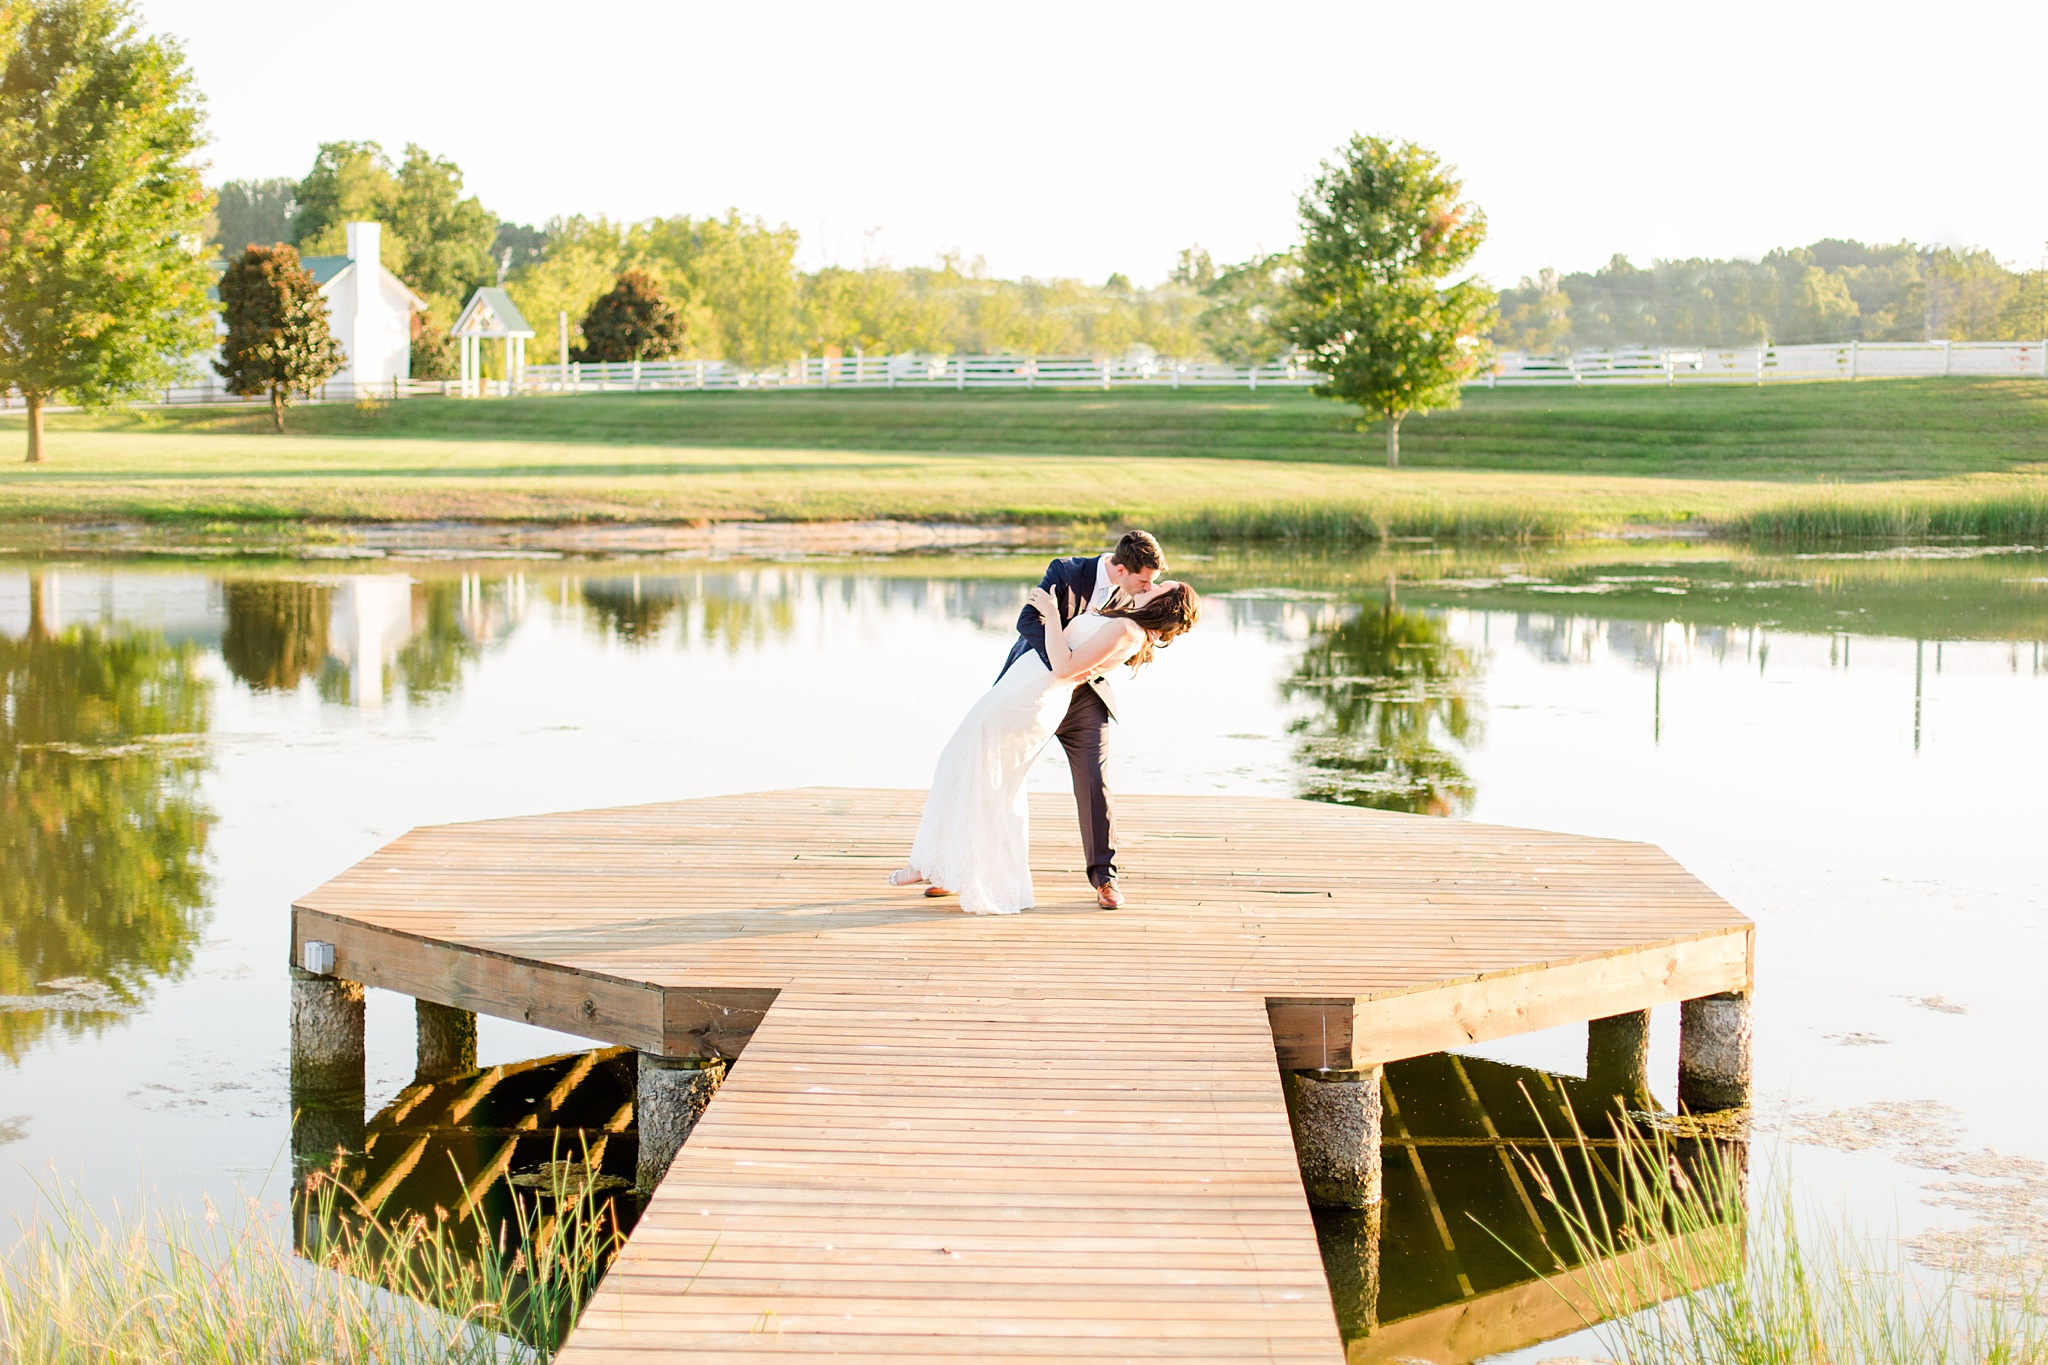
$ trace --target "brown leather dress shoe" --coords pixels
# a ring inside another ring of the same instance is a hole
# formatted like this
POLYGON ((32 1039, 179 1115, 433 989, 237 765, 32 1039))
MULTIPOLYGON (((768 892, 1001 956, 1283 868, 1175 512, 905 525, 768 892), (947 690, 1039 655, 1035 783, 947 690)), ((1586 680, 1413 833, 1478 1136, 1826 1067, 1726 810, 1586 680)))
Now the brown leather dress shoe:
POLYGON ((1124 898, 1115 880, 1111 879, 1096 888, 1097 901, 1101 908, 1114 910, 1123 907, 1124 898))

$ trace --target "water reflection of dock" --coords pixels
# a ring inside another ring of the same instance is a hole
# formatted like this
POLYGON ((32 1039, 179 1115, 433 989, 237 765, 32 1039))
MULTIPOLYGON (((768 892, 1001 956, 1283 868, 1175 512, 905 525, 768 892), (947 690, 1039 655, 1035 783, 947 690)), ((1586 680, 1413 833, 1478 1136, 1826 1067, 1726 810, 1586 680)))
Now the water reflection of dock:
POLYGON ((1381 1207, 1383 1120, 1398 1138, 1403 1095, 1383 1111, 1382 1067, 1466 1043, 1591 1018, 1623 1076, 1641 1076, 1649 1006, 1683 1000, 1681 1100, 1722 1109, 1746 1098, 1750 925, 1654 848, 1296 802, 1130 797, 1132 907, 1109 915, 1082 897, 1070 808, 1049 797, 1034 810, 1034 859, 1045 901, 1024 916, 972 920, 879 884, 908 842, 921 798, 916 793, 806 791, 419 829, 297 903, 294 1002, 295 1078, 361 1094, 361 984, 399 990, 421 1000, 423 1056, 444 1054, 472 1010, 507 1015, 636 1049, 637 1174, 651 1193, 635 1233, 565 1357, 653 1343, 672 1353, 834 1351, 880 1360, 941 1353, 1339 1360, 1343 1348, 1308 1201, 1381 1207))

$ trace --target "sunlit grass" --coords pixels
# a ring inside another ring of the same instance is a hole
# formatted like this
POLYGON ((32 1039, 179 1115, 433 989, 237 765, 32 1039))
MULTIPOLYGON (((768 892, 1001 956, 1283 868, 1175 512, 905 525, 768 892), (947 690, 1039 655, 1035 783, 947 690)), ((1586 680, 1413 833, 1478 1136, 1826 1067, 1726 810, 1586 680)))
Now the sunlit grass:
POLYGON ((2039 536, 2048 504, 2048 381, 1907 381, 1882 385, 1801 385, 1765 390, 1473 393, 1464 408, 1416 421, 1405 468, 1391 471, 1341 408, 1301 393, 600 395, 473 402, 420 398, 361 413, 348 404, 304 409, 284 437, 262 431, 263 414, 226 408, 53 418, 49 463, 27 467, 5 457, 18 424, 0 414, 0 517, 286 526, 357 521, 589 524, 904 520, 1035 527, 1057 532, 1145 524, 1185 539, 1373 543, 1410 538, 1531 541, 1672 531, 1780 538, 1946 535, 2007 539, 2039 536))
POLYGON ((304 1255, 292 1251, 291 1212, 247 1198, 222 1208, 207 1199, 199 1211, 138 1201, 102 1215, 72 1189, 44 1184, 39 1204, 0 1263, 0 1360, 10 1365, 223 1365, 455 1365, 550 1360, 619 1242, 616 1230, 585 1189, 555 1189, 557 1215, 520 1213, 517 1225, 490 1229, 455 1217, 380 1219, 352 1205, 346 1189, 316 1173, 297 1212, 304 1255))
POLYGON ((1986 1241, 1972 1254, 1929 1267, 1909 1261, 1900 1242, 1807 1212, 1783 1180, 1773 1180, 1743 1218, 1746 1191, 1740 1146, 1723 1145, 1682 1161, 1673 1139, 1636 1129, 1624 1141, 1609 1179, 1558 1187, 1533 1166, 1544 1197, 1562 1217, 1577 1267, 1548 1278, 1575 1305, 1617 1365, 2037 1365, 2048 1360, 2048 1276, 2024 1249, 1986 1241))

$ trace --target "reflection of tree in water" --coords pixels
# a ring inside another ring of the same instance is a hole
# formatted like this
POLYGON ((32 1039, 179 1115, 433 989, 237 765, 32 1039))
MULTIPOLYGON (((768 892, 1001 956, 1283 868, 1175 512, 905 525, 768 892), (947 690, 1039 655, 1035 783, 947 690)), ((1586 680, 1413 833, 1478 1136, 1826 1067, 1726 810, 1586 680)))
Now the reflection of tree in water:
MULTIPOLYGON (((241 580, 222 583, 227 618, 221 645, 223 660, 233 676, 256 691, 292 691, 311 676, 322 699, 339 705, 353 701, 354 676, 331 654, 330 627, 337 588, 334 584, 279 580, 241 580)), ((462 583, 446 579, 412 584, 410 634, 378 684, 388 692, 394 676, 414 699, 444 694, 459 684, 465 667, 480 655, 480 647, 467 631, 462 618, 462 583)))
POLYGON ((460 682, 465 667, 481 655, 481 646, 469 635, 462 618, 462 583, 443 579, 412 585, 414 635, 397 654, 394 667, 410 698, 416 699, 445 694, 460 682))
POLYGON ((326 584, 272 580, 243 580, 223 583, 226 619, 221 645, 223 660, 233 676, 257 691, 293 691, 305 677, 319 677, 327 664, 329 626, 334 588, 326 584))
POLYGON ((1282 693, 1291 700, 1313 700, 1320 709, 1295 722, 1303 796, 1319 800, 1404 812, 1447 815, 1469 809, 1474 786, 1448 742, 1466 744, 1477 738, 1478 718, 1466 686, 1479 670, 1476 655, 1451 641, 1442 618, 1401 609, 1391 598, 1383 605, 1366 604, 1356 617, 1317 632, 1282 693))
POLYGON ((680 596, 671 583, 659 582, 644 585, 638 578, 593 580, 582 584, 582 597, 604 630, 630 645, 643 645, 657 637, 680 604, 680 596))
MULTIPOLYGON (((150 978, 179 973, 190 961, 208 885, 203 863, 210 818, 197 793, 206 760, 198 746, 209 723, 209 695, 192 646, 167 644, 158 633, 74 626, 52 637, 32 605, 29 633, 23 638, 0 637, 0 995, 33 996, 40 982, 75 976, 105 984, 122 1003, 135 1002, 150 978)), ((0 1010, 0 1054, 16 1058, 54 1022, 78 1014, 0 1010)))
POLYGON ((758 585, 743 578, 715 578, 694 583, 670 578, 592 579, 581 586, 583 601, 603 630, 630 645, 643 645, 655 639, 680 612, 689 630, 689 606, 694 603, 698 614, 694 635, 704 643, 721 643, 729 650, 789 632, 796 622, 795 605, 787 592, 761 593, 758 585))

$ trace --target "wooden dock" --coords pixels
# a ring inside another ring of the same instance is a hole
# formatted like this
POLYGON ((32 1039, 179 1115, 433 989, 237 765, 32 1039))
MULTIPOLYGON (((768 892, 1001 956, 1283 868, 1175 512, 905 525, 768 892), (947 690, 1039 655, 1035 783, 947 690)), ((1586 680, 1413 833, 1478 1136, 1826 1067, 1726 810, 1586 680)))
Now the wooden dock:
POLYGON ((813 789, 417 829, 296 903, 293 961, 309 939, 334 945, 335 977, 671 1057, 742 1056, 657 1191, 563 1357, 567 1362, 717 1360, 767 1353, 870 1361, 1186 1359, 1334 1362, 1343 1356, 1283 1103, 1281 1070, 1359 1067, 1511 1034, 1748 988, 1751 924, 1654 847, 1291 801, 1188 797, 1120 798, 1127 908, 1101 912, 1084 883, 1069 799, 1033 797, 1037 910, 982 918, 881 882, 908 850, 922 793, 813 789))

